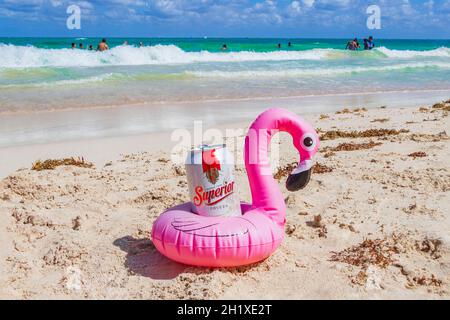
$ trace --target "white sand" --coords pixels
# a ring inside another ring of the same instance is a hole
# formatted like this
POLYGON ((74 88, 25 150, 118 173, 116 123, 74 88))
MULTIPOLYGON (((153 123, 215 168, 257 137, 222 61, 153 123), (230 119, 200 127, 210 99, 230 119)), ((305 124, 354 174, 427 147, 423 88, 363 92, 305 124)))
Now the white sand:
MULTIPOLYGON (((132 298, 145 299, 190 298, 275 299, 325 298, 450 299, 450 170, 448 164, 450 153, 448 112, 440 110, 421 112, 415 109, 379 109, 336 115, 331 113, 325 120, 313 115, 306 117, 323 131, 338 129, 347 131, 380 128, 410 130, 399 135, 376 138, 352 138, 324 141, 317 161, 333 169, 331 173, 315 174, 308 188, 298 193, 287 193, 282 179, 279 184, 288 205, 286 240, 273 256, 258 265, 234 269, 211 270, 180 265, 161 256, 150 242, 151 224, 163 210, 188 199, 183 168, 169 162, 167 135, 128 137, 10 149, 2 165, 17 161, 29 168, 32 161, 38 158, 70 156, 84 156, 98 165, 96 169, 61 167, 51 171, 19 170, 0 181, 0 298, 36 299, 41 298, 132 298), (371 141, 382 144, 369 150, 339 151, 327 158, 328 149, 343 143, 366 143, 371 141), (333 254, 360 244, 366 239, 386 241, 355 250, 362 255, 353 263, 347 254, 333 262, 333 254), (142 151, 124 156, 105 167, 106 158, 119 142, 129 152, 142 151), (421 151, 427 156, 414 158, 407 155, 421 151), (322 217, 320 225, 312 223, 318 214, 322 217), (387 119, 383 124, 374 119, 387 119)), ((245 173, 242 167, 237 167, 241 200, 251 201, 245 173)), ((282 143, 282 165, 291 164, 297 156, 288 143, 282 143)), ((245 129, 246 124, 233 125, 245 129)))

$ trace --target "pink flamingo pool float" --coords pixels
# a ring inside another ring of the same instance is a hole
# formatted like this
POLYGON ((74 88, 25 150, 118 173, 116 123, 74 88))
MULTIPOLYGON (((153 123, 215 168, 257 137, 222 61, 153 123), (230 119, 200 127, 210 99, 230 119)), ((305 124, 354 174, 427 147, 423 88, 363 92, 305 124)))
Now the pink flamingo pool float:
POLYGON ((286 132, 292 135, 294 147, 298 150, 300 157, 299 166, 292 172, 286 183, 287 189, 292 192, 303 189, 309 182, 313 165, 313 158, 319 147, 319 138, 314 128, 308 123, 290 111, 282 109, 270 109, 259 116, 251 126, 245 142, 245 162, 253 200, 251 205, 243 203, 241 207, 243 216, 233 217, 205 217, 192 213, 190 202, 170 209, 161 215, 153 225, 152 238, 155 246, 165 256, 175 261, 189 265, 209 267, 229 267, 247 265, 264 260, 277 250, 284 238, 286 218, 286 209, 283 197, 277 183, 273 177, 268 155, 271 139, 277 132, 286 132))

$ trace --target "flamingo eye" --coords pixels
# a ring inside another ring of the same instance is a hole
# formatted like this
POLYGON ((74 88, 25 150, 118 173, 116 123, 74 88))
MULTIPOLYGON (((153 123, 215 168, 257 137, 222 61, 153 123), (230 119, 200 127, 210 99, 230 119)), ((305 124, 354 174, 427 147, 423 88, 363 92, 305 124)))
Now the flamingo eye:
POLYGON ((302 138, 301 142, 302 146, 305 150, 310 151, 314 150, 316 143, 314 135, 310 134, 305 134, 302 138))
POLYGON ((308 137, 304 139, 304 142, 303 142, 306 147, 311 147, 313 144, 314 143, 312 138, 308 137))

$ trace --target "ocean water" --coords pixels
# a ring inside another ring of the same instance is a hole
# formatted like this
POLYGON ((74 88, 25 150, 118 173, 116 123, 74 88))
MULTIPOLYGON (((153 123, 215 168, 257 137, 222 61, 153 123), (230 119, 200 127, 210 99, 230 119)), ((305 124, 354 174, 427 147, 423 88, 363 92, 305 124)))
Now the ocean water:
POLYGON ((0 38, 0 113, 11 113, 139 104, 166 104, 186 102, 219 101, 261 98, 296 97, 359 93, 450 90, 450 40, 376 40, 377 49, 371 51, 350 52, 345 50, 346 39, 128 39, 122 38, 108 39, 111 50, 103 53, 69 48, 72 42, 96 46, 100 39, 88 38, 0 38), (221 51, 221 46, 226 43, 229 51, 221 51), (142 41, 145 47, 139 48, 135 45, 142 41), (122 44, 126 41, 130 42, 128 46, 122 44), (278 42, 282 45, 281 50, 277 46, 278 42), (292 47, 286 46, 290 40, 292 47))

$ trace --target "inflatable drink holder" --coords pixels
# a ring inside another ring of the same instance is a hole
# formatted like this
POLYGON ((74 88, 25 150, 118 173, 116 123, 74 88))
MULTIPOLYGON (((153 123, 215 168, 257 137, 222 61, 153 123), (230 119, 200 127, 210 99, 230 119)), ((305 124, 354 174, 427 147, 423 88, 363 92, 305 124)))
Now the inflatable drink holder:
POLYGON ((314 128, 308 123, 290 111, 282 109, 270 109, 259 116, 251 126, 246 138, 244 151, 245 163, 252 195, 253 204, 241 204, 241 215, 234 217, 205 217, 193 213, 191 203, 187 203, 170 209, 161 215, 153 225, 152 238, 155 246, 163 255, 175 261, 188 265, 210 267, 230 267, 246 265, 262 261, 275 252, 284 239, 286 216, 286 209, 283 196, 272 174, 268 153, 272 136, 278 132, 286 132, 292 135, 294 147, 298 150, 300 158, 298 167, 293 171, 287 180, 286 186, 289 191, 293 192, 303 189, 309 182, 313 165, 313 158, 319 147, 319 138, 314 128))

